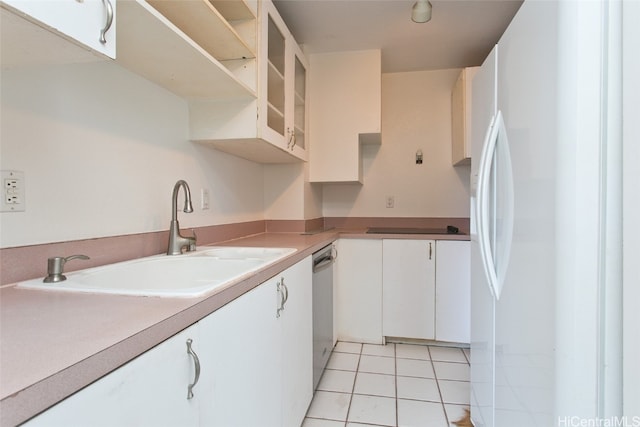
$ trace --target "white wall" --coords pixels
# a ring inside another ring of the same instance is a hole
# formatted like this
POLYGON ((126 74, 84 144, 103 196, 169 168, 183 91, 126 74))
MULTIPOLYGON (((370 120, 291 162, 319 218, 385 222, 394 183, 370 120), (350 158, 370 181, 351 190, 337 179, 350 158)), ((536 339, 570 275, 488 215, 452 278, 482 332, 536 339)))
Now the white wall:
POLYGON ((263 166, 188 141, 188 109, 185 101, 112 63, 102 62, 22 70, 2 71, 0 166, 2 170, 19 170, 25 172, 26 190, 26 212, 0 214, 0 246, 6 247, 162 230, 168 229, 171 213, 171 195, 174 183, 179 179, 187 180, 197 205, 193 214, 178 214, 182 227, 211 225, 264 219, 263 166), (211 210, 199 210, 200 188, 209 188, 211 210))
POLYGON ((469 217, 469 166, 453 167, 451 163, 451 91, 460 69, 382 74, 382 146, 363 146, 364 184, 332 184, 323 186, 323 216, 339 216, 444 217, 469 217), (420 148, 424 155, 423 165, 415 165, 415 153, 420 148), (395 207, 391 209, 385 207, 386 196, 395 196, 395 207))
POLYGON ((308 179, 308 163, 289 163, 285 164, 273 164, 265 165, 264 180, 265 196, 264 194, 265 218, 276 220, 294 220, 318 218, 322 216, 322 187, 318 184, 309 184, 308 179))

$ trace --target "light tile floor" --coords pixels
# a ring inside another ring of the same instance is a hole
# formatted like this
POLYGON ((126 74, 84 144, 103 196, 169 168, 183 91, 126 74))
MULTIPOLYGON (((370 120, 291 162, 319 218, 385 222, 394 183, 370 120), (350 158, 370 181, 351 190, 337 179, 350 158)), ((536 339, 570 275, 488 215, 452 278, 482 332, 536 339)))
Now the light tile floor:
POLYGON ((464 409, 469 407, 469 349, 447 347, 400 344, 375 345, 345 342, 338 342, 332 353, 303 423, 303 427, 328 427, 399 426, 442 427, 450 426, 464 415, 464 409))

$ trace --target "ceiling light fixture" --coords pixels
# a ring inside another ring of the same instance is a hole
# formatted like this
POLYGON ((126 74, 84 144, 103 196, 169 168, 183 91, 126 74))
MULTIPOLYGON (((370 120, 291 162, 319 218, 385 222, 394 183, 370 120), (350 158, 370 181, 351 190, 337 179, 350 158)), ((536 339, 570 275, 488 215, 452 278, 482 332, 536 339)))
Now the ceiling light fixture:
POLYGON ((411 20, 417 23, 424 23, 430 21, 432 14, 432 4, 427 0, 418 0, 414 5, 412 9, 411 20))

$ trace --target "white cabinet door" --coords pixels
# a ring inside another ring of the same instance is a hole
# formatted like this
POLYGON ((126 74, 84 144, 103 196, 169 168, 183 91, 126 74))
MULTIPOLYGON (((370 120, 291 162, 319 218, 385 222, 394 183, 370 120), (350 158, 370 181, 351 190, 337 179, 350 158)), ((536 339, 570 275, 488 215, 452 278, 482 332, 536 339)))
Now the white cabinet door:
POLYGON ((191 339, 193 348, 198 354, 201 341, 198 334, 198 325, 196 324, 150 350, 113 372, 59 403, 40 415, 27 422, 26 426, 66 427, 77 426, 102 426, 106 427, 119 426, 195 426, 199 425, 198 408, 203 391, 198 383, 193 389, 194 397, 187 400, 188 385, 194 381, 195 367, 193 359, 187 352, 186 340, 191 339))
POLYGON ((202 395, 200 402, 200 423, 204 426, 256 426, 273 427, 300 425, 312 398, 312 358, 311 261, 309 257, 226 305, 199 322, 201 339, 200 357, 203 368, 202 395), (283 281, 288 291, 280 292, 278 284, 283 281), (284 308, 278 312, 285 297, 284 308))
POLYGON ((435 339, 435 263, 436 255, 435 240, 383 239, 383 336, 422 339, 435 339))
POLYGON ((339 340, 362 342, 377 344, 383 344, 382 323, 382 240, 376 239, 339 239, 338 244, 338 257, 334 266, 335 277, 334 282, 334 290, 336 295, 335 320, 337 324, 336 331, 339 340))
POLYGON ((480 67, 469 67, 463 69, 460 74, 452 91, 451 103, 452 107, 452 162, 453 166, 460 165, 470 164, 471 158, 471 126, 472 82, 475 74, 480 67))
POLYGON ((300 47, 292 40, 287 46, 289 50, 287 57, 287 76, 285 98, 286 96, 286 110, 287 148, 298 157, 306 160, 307 132, 307 77, 309 67, 306 59, 300 47))
POLYGON ((310 101, 313 105, 309 123, 309 138, 313 148, 309 153, 309 181, 314 182, 362 182, 363 178, 361 152, 361 144, 381 144, 381 50, 362 50, 357 51, 322 53, 309 56, 311 70, 309 80, 310 101))
POLYGON ((278 275, 286 287, 287 299, 279 319, 281 326, 282 406, 282 427, 301 425, 313 395, 313 358, 312 295, 312 265, 311 256, 307 258, 278 275))
POLYGON ((70 38, 86 46, 111 58, 115 58, 116 52, 115 22, 116 0, 86 0, 82 1, 72 0, 1 0, 15 10, 26 14, 29 19, 46 28, 64 37, 70 38), (108 21, 108 9, 112 11, 112 22, 108 21), (104 43, 100 41, 104 30, 104 43))
POLYGON ((435 340, 464 343, 470 343, 470 241, 445 241, 439 240, 436 244, 437 249, 436 270, 436 325, 435 340))
POLYGON ((274 285, 267 283, 253 289, 200 321, 200 328, 202 345, 200 351, 203 373, 202 387, 204 396, 200 403, 201 426, 280 426, 280 380, 279 324, 276 318, 277 293, 274 285))
POLYGON ((260 53, 263 59, 259 64, 259 79, 262 83, 259 87, 260 110, 258 120, 258 129, 263 139, 285 150, 287 135, 285 112, 285 92, 286 78, 288 74, 287 65, 287 45, 291 37, 285 24, 271 1, 263 1, 261 5, 260 28, 260 53))

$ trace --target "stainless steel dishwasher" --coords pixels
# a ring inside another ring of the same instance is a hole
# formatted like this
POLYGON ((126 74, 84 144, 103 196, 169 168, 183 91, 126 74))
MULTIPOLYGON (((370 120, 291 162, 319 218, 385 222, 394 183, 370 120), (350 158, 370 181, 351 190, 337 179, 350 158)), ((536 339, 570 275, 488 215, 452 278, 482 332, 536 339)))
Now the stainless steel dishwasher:
POLYGON ((313 278, 312 282, 313 292, 313 387, 314 391, 318 384, 329 357, 333 348, 333 264, 337 253, 333 245, 329 245, 313 254, 313 278))

